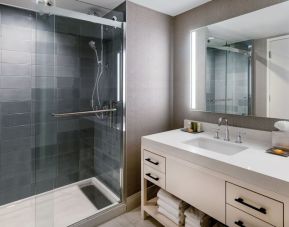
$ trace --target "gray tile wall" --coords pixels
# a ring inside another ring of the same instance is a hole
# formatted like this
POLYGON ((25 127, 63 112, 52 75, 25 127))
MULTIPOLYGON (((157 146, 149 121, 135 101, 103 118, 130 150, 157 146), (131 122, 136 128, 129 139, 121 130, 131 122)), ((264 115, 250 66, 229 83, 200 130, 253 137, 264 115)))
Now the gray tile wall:
POLYGON ((0 204, 4 204, 30 195, 34 192, 34 173, 33 171, 35 166, 33 154, 33 147, 34 135, 31 127, 32 121, 32 54, 34 50, 33 32, 32 31, 35 20, 35 14, 27 11, 16 11, 9 7, 5 7, 1 6, 0 10, 1 24, 1 56, 0 67, 1 71, 0 76, 0 119, 1 130, 0 165, 0 204))
MULTIPOLYGON (((84 110, 90 110, 90 98, 94 83, 96 68, 95 54, 88 46, 89 40, 99 41, 100 25, 64 18, 37 14, 33 12, 0 5, 1 30, 0 81, 0 170, 0 205, 20 199, 58 187, 97 175, 102 175, 102 179, 110 184, 105 175, 104 171, 94 167, 99 163, 94 160, 100 156, 96 151, 102 146, 109 145, 109 139, 104 144, 100 141, 99 148, 95 143, 95 124, 104 123, 93 118, 81 118, 57 120, 51 116, 51 112, 70 112, 84 110)), ((119 154, 104 154, 111 159, 103 157, 102 165, 106 164, 111 170, 112 156, 119 154)), ((108 88, 111 83, 110 78, 115 75, 111 72, 111 77, 106 78, 104 82, 108 88)), ((102 96, 107 100, 112 99, 114 94, 109 97, 102 96)), ((113 177, 117 183, 119 175, 113 177)), ((119 168, 119 163, 115 163, 115 167, 119 168)), ((99 131, 101 138, 106 138, 99 131)))

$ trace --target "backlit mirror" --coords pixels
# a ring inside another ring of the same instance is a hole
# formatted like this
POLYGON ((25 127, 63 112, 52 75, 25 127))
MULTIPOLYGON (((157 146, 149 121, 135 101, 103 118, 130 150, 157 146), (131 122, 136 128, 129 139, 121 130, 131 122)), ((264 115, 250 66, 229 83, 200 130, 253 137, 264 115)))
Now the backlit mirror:
POLYGON ((191 109, 201 111, 242 115, 246 116, 250 115, 262 117, 289 119, 289 25, 289 1, 273 6, 198 29, 191 32, 191 109))

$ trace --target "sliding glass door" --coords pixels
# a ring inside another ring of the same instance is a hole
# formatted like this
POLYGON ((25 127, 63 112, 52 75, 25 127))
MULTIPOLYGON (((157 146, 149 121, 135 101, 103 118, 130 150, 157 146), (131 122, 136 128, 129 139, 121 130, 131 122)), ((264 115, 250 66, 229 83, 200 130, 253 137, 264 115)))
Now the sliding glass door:
POLYGON ((56 226, 67 226, 96 214, 102 210, 117 204, 122 201, 122 173, 123 123, 122 58, 123 30, 119 28, 60 15, 37 13, 36 45, 35 86, 33 90, 33 96, 35 103, 35 142, 36 146, 35 159, 36 194, 46 192, 44 207, 42 196, 36 199, 37 213, 36 222, 42 224, 43 215, 49 216, 47 226, 51 226, 50 220, 56 226))

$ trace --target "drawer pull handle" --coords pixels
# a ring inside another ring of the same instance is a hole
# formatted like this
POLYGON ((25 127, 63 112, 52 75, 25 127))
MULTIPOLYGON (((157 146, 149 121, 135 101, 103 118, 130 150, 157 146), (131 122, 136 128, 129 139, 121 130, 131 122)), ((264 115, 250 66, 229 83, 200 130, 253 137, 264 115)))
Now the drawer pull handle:
POLYGON ((159 165, 159 162, 155 162, 153 161, 149 158, 145 159, 145 160, 155 165, 159 165))
POLYGON ((236 198, 235 201, 250 208, 255 210, 261 213, 265 214, 267 213, 265 208, 262 207, 258 208, 252 205, 245 202, 244 199, 240 198, 236 198))
POLYGON ((149 173, 148 173, 145 175, 151 178, 156 181, 160 180, 159 179, 158 177, 154 177, 149 173))
POLYGON ((235 221, 235 224, 238 226, 242 227, 246 227, 243 222, 239 220, 240 221, 235 221))

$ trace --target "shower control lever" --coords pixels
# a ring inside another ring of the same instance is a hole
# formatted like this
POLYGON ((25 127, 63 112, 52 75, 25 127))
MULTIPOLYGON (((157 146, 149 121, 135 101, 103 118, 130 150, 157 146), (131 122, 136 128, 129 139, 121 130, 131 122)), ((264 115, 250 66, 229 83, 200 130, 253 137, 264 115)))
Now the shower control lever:
POLYGON ((107 109, 91 111, 76 112, 64 113, 52 113, 52 116, 57 118, 74 117, 81 116, 85 116, 92 115, 97 113, 114 112, 118 110, 115 108, 111 108, 113 109, 107 109))
POLYGON ((218 126, 220 127, 224 121, 225 128, 226 126, 225 131, 225 135, 224 140, 226 141, 230 141, 230 137, 228 124, 228 120, 226 118, 220 117, 218 120, 218 126))
POLYGON ((242 140, 242 136, 246 133, 244 133, 241 131, 239 131, 235 142, 238 143, 242 143, 243 141, 242 140))
POLYGON ((216 129, 216 130, 214 138, 216 139, 220 139, 219 132, 220 132, 220 128, 216 129))

